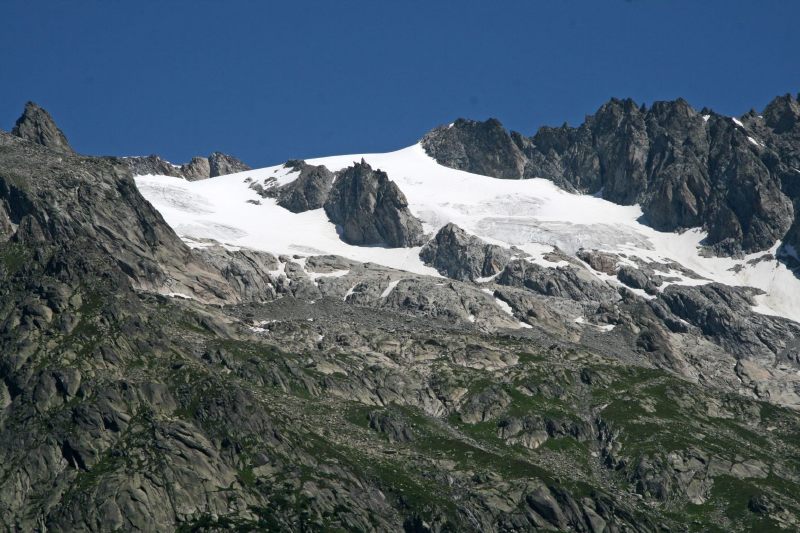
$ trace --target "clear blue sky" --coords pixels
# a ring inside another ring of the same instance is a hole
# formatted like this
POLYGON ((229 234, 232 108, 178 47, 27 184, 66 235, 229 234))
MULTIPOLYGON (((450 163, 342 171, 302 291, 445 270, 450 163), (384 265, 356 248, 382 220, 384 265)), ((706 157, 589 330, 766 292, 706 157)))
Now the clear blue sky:
POLYGON ((413 143, 430 128, 462 116, 480 119, 496 116, 508 127, 531 135, 540 125, 578 124, 612 95, 647 103, 684 96, 697 108, 708 106, 722 113, 738 115, 752 108, 761 109, 774 95, 800 92, 800 2, 759 0, 677 1, 638 0, 460 1, 431 0, 221 1, 64 1, 2 0, 0 7, 0 128, 9 130, 27 100, 34 100, 49 109, 76 149, 82 153, 128 155, 158 153, 177 163, 214 150, 229 152, 258 167, 290 158, 396 149, 413 143))

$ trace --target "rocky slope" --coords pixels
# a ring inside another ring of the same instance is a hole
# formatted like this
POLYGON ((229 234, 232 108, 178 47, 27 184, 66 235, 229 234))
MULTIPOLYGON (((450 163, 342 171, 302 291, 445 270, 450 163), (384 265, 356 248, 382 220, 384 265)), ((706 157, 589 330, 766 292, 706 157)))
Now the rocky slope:
MULTIPOLYGON (((751 312, 752 291, 717 285, 668 287, 654 298, 598 280, 597 271, 646 288, 668 268, 662 264, 641 265, 643 280, 620 273, 628 258, 583 249, 580 260, 556 251, 534 264, 521 257, 488 263, 496 278, 480 283, 415 274, 334 256, 282 256, 202 242, 189 250, 135 187, 125 162, 67 154, 0 132, 0 398, 0 525, 9 530, 358 531, 733 531, 796 530, 800 520, 798 442, 797 386, 790 379, 799 367, 796 323, 751 312)), ((434 261, 448 274, 455 255, 470 268, 452 275, 469 279, 486 267, 492 248, 451 227, 428 244, 434 261)), ((382 182, 366 164, 347 172, 382 182)), ((340 194, 358 187, 345 181, 340 194)))
POLYGON ((427 152, 441 164, 467 171, 509 179, 540 177, 555 181, 559 186, 591 194, 601 193, 604 198, 620 204, 641 204, 647 222, 658 230, 672 231, 701 226, 708 231, 707 244, 717 253, 729 255, 769 249, 778 239, 795 244, 797 231, 788 232, 795 219, 797 160, 800 133, 799 104, 791 95, 774 99, 760 116, 752 112, 739 119, 725 117, 708 110, 696 111, 684 100, 654 103, 652 107, 638 106, 633 101, 612 99, 579 126, 543 127, 532 138, 506 131, 497 120, 479 122, 463 120, 433 130, 421 141, 427 152))
POLYGON ((435 268, 442 274, 448 277, 464 281, 493 276, 499 273, 508 263, 511 257, 509 252, 500 246, 488 244, 476 237, 468 234, 455 224, 449 223, 442 227, 430 241, 420 250, 420 256, 426 263, 435 268))

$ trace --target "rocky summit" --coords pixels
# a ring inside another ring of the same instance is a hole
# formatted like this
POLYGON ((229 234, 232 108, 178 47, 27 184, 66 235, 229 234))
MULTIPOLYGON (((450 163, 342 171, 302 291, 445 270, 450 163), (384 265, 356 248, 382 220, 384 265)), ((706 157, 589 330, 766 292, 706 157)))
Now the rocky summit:
POLYGON ((195 181, 250 170, 249 166, 233 156, 214 151, 209 157, 194 156, 190 162, 182 165, 176 165, 164 160, 158 155, 126 157, 122 159, 134 175, 164 175, 178 177, 191 181, 195 181))
POLYGON ((16 122, 10 134, 44 146, 54 151, 72 153, 73 151, 64 134, 56 125, 53 119, 48 112, 33 102, 29 101, 25 106, 23 113, 16 122))
POLYGON ((363 245, 385 245, 389 247, 403 247, 422 244, 422 226, 419 220, 410 213, 406 198, 394 182, 390 181, 386 173, 372 168, 364 160, 340 172, 323 207, 330 220, 341 228, 342 239, 350 244, 363 245))
MULTIPOLYGON (((749 113, 739 119, 722 116, 709 110, 696 111, 683 99, 654 103, 649 109, 628 99, 611 99, 579 126, 544 127, 531 137, 505 130, 496 119, 480 122, 459 119, 451 125, 438 128, 424 137, 421 145, 442 165, 500 178, 515 179, 539 177, 549 179, 566 189, 597 195, 623 205, 640 204, 648 224, 666 232, 701 226, 708 230, 707 243, 715 253, 727 255, 765 250, 784 238, 794 222, 798 195, 795 187, 800 129, 797 98, 787 95, 774 99, 761 114, 749 113)), ((792 232, 786 242, 796 243, 796 232, 792 232)))
POLYGON ((790 96, 777 98, 764 112, 733 119, 694 110, 681 100, 646 108, 615 99, 579 127, 545 128, 531 138, 506 132, 498 122, 459 121, 429 133, 419 144, 393 153, 311 159, 251 171, 214 154, 177 168, 158 158, 97 157, 74 154, 46 111, 29 105, 12 133, 0 134, 0 528, 11 531, 369 531, 443 532, 570 531, 580 532, 797 531, 800 527, 800 327, 795 303, 800 292, 790 260, 795 252, 798 149, 798 101, 790 96))

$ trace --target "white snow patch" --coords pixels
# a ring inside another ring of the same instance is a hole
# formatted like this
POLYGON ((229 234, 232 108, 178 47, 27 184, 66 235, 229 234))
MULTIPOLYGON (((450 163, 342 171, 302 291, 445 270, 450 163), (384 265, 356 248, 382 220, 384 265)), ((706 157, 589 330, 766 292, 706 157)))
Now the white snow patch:
POLYGON ((707 115, 703 115, 702 118, 705 121, 703 122, 707 122, 709 119, 711 115, 709 114, 705 114, 707 115))
POLYGON ((358 283, 356 283, 346 292, 343 298, 344 301, 346 301, 348 297, 352 295, 353 294, 355 289, 358 285, 358 283))
POLYGON ((307 275, 313 280, 329 277, 334 278, 342 277, 350 273, 349 269, 344 270, 340 270, 328 272, 313 272, 306 271, 307 275))
POLYGON ((191 300, 195 299, 193 296, 178 292, 167 292, 169 293, 164 293, 164 297, 165 296, 173 298, 177 298, 191 300))
POLYGON ((310 272, 304 268, 304 270, 308 277, 312 280, 315 285, 318 285, 320 278, 335 278, 342 277, 350 273, 349 269, 344 270, 340 270, 329 272, 310 272))
POLYGON ((385 298, 388 297, 398 284, 399 284, 400 280, 394 280, 389 283, 389 284, 386 289, 382 292, 381 297, 381 298, 385 298))
POLYGON ((494 295, 495 294, 493 290, 488 288, 482 288, 481 290, 492 297, 499 308, 507 314, 513 317, 514 315, 513 310, 509 304, 494 295))
POLYGON ((734 117, 732 117, 731 120, 737 125, 743 128, 744 128, 744 124, 738 119, 734 117))
POLYGON ((514 315, 513 310, 509 304, 499 298, 495 297, 495 302, 498 307, 503 311, 509 315, 513 317, 514 315))

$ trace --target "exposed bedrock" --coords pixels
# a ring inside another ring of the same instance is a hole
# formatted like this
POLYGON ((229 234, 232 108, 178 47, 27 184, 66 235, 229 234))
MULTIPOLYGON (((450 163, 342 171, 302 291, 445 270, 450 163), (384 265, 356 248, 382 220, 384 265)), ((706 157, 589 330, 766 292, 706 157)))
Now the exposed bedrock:
POLYGON ((342 240, 352 245, 378 245, 390 247, 409 247, 423 244, 423 235, 422 224, 410 211, 405 196, 395 183, 390 181, 386 173, 379 170, 374 170, 363 160, 340 172, 323 207, 330 220, 338 226, 342 240))
POLYGON ((494 276, 500 272, 510 260, 511 252, 500 246, 489 244, 477 237, 469 234, 458 226, 452 223, 448 223, 439 230, 433 239, 426 244, 420 252, 421 259, 427 264, 435 268, 442 274, 454 279, 462 280, 474 280, 478 278, 494 276))
POLYGON ((25 106, 24 111, 11 131, 11 134, 46 147, 52 150, 60 152, 73 153, 73 149, 71 147, 62 131, 58 128, 50 114, 35 103, 29 101, 25 106))
MULTIPOLYGON (((285 167, 300 173, 294 180, 282 186, 262 187, 256 189, 262 196, 276 198, 277 204, 295 213, 322 208, 327 200, 332 187, 335 175, 324 166, 310 165, 303 161, 293 160, 285 163, 285 167)), ((251 187, 256 188, 260 184, 255 184, 251 187)))

